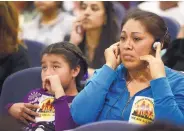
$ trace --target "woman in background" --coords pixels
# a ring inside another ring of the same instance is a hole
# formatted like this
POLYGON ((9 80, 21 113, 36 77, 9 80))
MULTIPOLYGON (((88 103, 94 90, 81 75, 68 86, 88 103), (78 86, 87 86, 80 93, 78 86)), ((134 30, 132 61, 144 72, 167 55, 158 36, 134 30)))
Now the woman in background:
POLYGON ((4 81, 8 76, 17 71, 27 68, 29 68, 29 64, 28 60, 27 51, 24 47, 18 40, 18 34, 19 26, 18 17, 18 13, 16 9, 11 2, 5 2, 1 1, 0 4, 0 93, 1 95, 2 86, 4 81))
POLYGON ((118 40, 119 33, 118 26, 116 22, 116 15, 113 8, 113 4, 111 2, 103 1, 104 2, 98 1, 91 1, 93 2, 87 1, 82 1, 80 4, 80 16, 78 16, 77 20, 74 22, 70 40, 72 44, 78 45, 83 52, 86 56, 89 62, 89 67, 88 71, 90 75, 92 75, 94 71, 94 69, 99 68, 105 63, 104 52, 105 49, 118 40))

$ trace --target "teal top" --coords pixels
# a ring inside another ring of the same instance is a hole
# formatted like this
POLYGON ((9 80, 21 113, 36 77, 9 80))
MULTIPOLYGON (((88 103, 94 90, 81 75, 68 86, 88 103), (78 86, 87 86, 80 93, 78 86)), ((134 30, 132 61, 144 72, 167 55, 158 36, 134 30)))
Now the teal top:
POLYGON ((105 64, 101 69, 96 70, 94 75, 87 83, 85 87, 74 99, 72 103, 71 110, 72 115, 75 122, 80 125, 96 121, 107 120, 120 120, 127 121, 140 124, 143 123, 149 123, 155 120, 165 120, 179 124, 184 124, 184 75, 165 66, 166 77, 155 79, 150 82, 150 87, 144 89, 138 92, 132 97, 130 98, 129 92, 126 85, 125 77, 126 69, 122 64, 115 70, 112 69, 105 64))

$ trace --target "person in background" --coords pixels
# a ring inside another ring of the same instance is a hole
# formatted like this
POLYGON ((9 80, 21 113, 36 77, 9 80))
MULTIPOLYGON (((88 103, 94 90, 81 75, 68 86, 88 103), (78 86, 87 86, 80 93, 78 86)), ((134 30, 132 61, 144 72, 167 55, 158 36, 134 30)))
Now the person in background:
POLYGON ((45 48, 42 53, 42 61, 41 59, 42 67, 41 75, 42 81, 42 88, 35 89, 29 92, 25 97, 24 101, 20 103, 8 104, 6 108, 11 116, 25 123, 28 123, 28 126, 24 126, 23 129, 27 131, 37 131, 38 129, 46 131, 60 131, 76 127, 76 124, 74 123, 70 113, 70 105, 73 99, 78 93, 80 90, 81 83, 80 83, 84 76, 87 72, 87 64, 86 59, 78 47, 70 43, 66 42, 60 42, 58 43, 52 44, 45 48), (44 113, 46 116, 45 118, 44 113))
POLYGON ((76 45, 78 45, 83 52, 86 56, 89 62, 89 70, 88 70, 90 77, 93 73, 95 69, 99 68, 105 63, 105 59, 103 54, 104 50, 108 47, 113 43, 116 42, 119 36, 118 27, 116 19, 116 16, 113 8, 113 4, 109 1, 108 2, 104 1, 103 2, 99 1, 94 1, 92 2, 88 1, 84 1, 80 2, 80 16, 77 17, 75 22, 73 24, 73 29, 70 38, 70 42, 76 45))
POLYGON ((184 76, 183 74, 164 66, 160 53, 162 49, 166 48, 170 42, 170 37, 168 33, 168 30, 164 21, 161 17, 153 13, 136 9, 134 9, 127 13, 127 15, 122 23, 122 28, 120 41, 112 45, 105 50, 105 54, 106 64, 103 65, 102 68, 96 71, 93 76, 87 83, 85 87, 74 99, 71 106, 71 113, 75 122, 80 125, 96 121, 111 120, 122 120, 137 124, 147 124, 157 120, 169 121, 174 123, 184 125, 184 76))
POLYGON ((13 3, 16 7, 19 13, 19 24, 20 28, 25 24, 32 21, 36 16, 38 13, 39 12, 35 9, 34 4, 34 2, 32 1, 13 1, 13 3))
POLYGON ((60 1, 34 1, 36 8, 39 12, 39 13, 35 19, 31 22, 23 26, 22 31, 20 34, 20 38, 22 39, 26 39, 30 40, 37 41, 46 45, 48 45, 57 42, 63 41, 65 36, 70 34, 70 33, 72 29, 72 25, 74 18, 74 17, 67 13, 63 11, 62 10, 62 2, 60 1))
POLYGON ((184 38, 184 27, 183 25, 180 29, 179 33, 178 34, 177 38, 180 39, 184 38))
POLYGON ((22 70, 26 68, 29 68, 29 64, 27 51, 23 44, 18 40, 18 34, 19 26, 18 17, 18 13, 12 2, 5 2, 1 1, 0 4, 0 48, 0 93, 1 95, 2 86, 5 79, 10 75, 20 70, 22 70))
POLYGON ((183 4, 184 2, 180 1, 145 1, 147 2, 143 2, 138 5, 138 8, 142 10, 149 11, 157 14, 157 15, 169 17, 177 21, 180 25, 181 26, 183 26, 184 24, 184 14, 182 10, 183 10, 183 4), (151 7, 153 8, 150 8, 151 7))
POLYGON ((179 38, 174 40, 173 39, 172 43, 171 43, 166 51, 166 52, 162 57, 162 61, 163 59, 164 64, 170 68, 174 69, 175 70, 184 72, 184 38, 179 38))

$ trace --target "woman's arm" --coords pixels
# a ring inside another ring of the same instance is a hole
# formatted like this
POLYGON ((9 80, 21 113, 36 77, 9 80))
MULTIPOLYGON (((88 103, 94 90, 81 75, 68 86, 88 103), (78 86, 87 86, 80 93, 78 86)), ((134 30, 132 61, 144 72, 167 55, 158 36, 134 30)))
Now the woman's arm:
POLYGON ((93 76, 89 81, 85 87, 74 99, 71 106, 71 110, 72 116, 75 122, 80 125, 91 122, 96 121, 97 118, 99 114, 103 107, 105 100, 105 98, 112 83, 116 76, 116 72, 112 69, 106 65, 105 64, 102 68, 95 72, 93 76))
POLYGON ((155 108, 155 120, 165 120, 176 123, 177 124, 184 124, 184 78, 180 79, 180 80, 176 78, 177 79, 172 79, 171 82, 169 83, 168 79, 166 77, 162 77, 164 78, 161 78, 151 81, 151 86, 154 100, 155 108), (172 83, 173 82, 175 83, 174 86, 176 87, 172 87, 173 90, 171 90, 171 89, 170 83, 172 83))

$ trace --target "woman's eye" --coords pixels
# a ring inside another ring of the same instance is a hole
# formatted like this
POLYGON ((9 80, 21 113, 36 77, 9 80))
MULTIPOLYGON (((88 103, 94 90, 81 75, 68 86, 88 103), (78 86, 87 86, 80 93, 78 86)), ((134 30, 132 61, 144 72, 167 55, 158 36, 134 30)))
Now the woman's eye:
POLYGON ((96 6, 93 6, 91 9, 94 11, 98 11, 100 9, 96 6))
POLYGON ((84 10, 88 7, 84 4, 82 4, 80 8, 82 9, 80 10, 84 10))
POLYGON ((125 37, 122 37, 121 35, 120 39, 121 41, 125 41, 125 37))
POLYGON ((134 38, 134 41, 140 41, 142 39, 138 38, 134 38))

